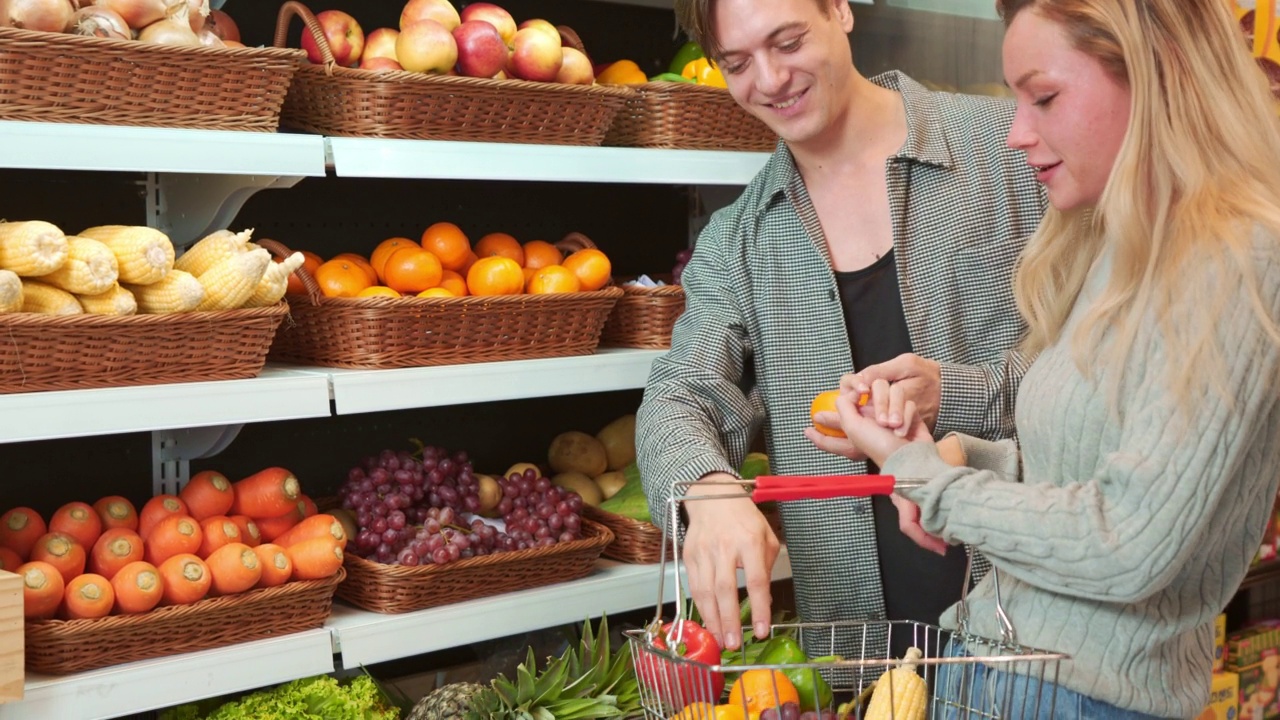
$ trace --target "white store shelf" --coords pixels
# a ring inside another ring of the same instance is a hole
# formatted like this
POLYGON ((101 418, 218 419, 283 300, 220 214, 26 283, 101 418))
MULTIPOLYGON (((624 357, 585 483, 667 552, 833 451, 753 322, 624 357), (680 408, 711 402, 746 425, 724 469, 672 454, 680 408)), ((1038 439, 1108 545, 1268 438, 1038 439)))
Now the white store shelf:
POLYGON ((665 351, 607 349, 585 356, 386 370, 356 370, 336 369, 308 370, 326 374, 331 380, 335 412, 339 415, 539 397, 547 397, 643 388, 647 379, 650 363, 665 351))
POLYGON ((0 395, 0 443, 90 436, 96 435, 330 416, 328 379, 324 376, 268 366, 258 377, 249 379, 79 390, 21 393, 0 395))
MULTIPOLYGON (((589 618, 656 606, 659 566, 626 564, 600 560, 593 574, 583 579, 397 615, 377 614, 335 601, 327 627, 333 632, 335 652, 340 653, 343 667, 349 668, 397 659, 564 624, 580 623, 589 618)), ((790 578, 789 559, 784 549, 774 567, 774 581, 790 578)), ((673 566, 668 562, 664 587, 664 603, 674 600, 673 566)), ((739 572, 739 585, 744 587, 744 579, 739 572)))
POLYGON ((336 175, 346 177, 585 182, 713 185, 746 185, 765 164, 769 153, 693 150, 568 146, 360 138, 325 138, 336 175))
POLYGON ((10 121, 0 121, 0 167, 26 169, 163 172, 229 175, 320 176, 325 175, 324 138, 316 135, 134 127, 10 121))
POLYGON ((330 632, 319 628, 271 639, 240 644, 223 648, 135 662, 67 676, 28 674, 23 701, 0 705, 0 720, 98 720, 126 715, 331 672, 334 668, 330 632))

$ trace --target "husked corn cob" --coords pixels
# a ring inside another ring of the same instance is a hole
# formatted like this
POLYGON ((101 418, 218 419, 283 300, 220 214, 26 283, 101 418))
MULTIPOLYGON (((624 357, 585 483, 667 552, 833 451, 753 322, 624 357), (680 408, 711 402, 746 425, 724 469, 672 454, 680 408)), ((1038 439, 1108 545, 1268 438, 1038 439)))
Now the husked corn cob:
POLYGON ((264 307, 276 304, 285 296, 289 276, 301 266, 305 259, 301 252, 295 252, 279 262, 271 262, 266 269, 253 295, 244 303, 243 307, 264 307))
POLYGON ((113 284, 111 288, 105 292, 93 295, 79 295, 78 299, 87 314, 122 316, 135 315, 138 309, 136 300, 132 293, 118 284, 113 284))
POLYGON ((24 279, 22 283, 23 287, 23 303, 22 312, 58 315, 65 315, 84 314, 84 309, 74 295, 68 292, 39 281, 24 279))
POLYGON ((23 302, 22 283, 19 277, 11 271, 0 269, 0 312, 19 312, 22 308, 23 302))
POLYGON ((866 713, 865 720, 925 720, 928 700, 925 680, 916 673, 917 661, 922 657, 922 653, 917 647, 910 647, 906 653, 902 664, 886 672, 878 679, 866 713))
POLYGON ((126 285, 125 289, 135 296, 138 312, 146 314, 161 314, 194 311, 205 298, 205 290, 202 284, 190 273, 174 269, 159 281, 148 285, 126 285))
POLYGON ((103 242, 115 255, 118 262, 119 280, 124 283, 144 285, 159 281, 174 267, 175 250, 168 236, 156 229, 143 226, 128 226, 113 225, 93 227, 82 231, 78 235, 103 242))
POLYGON ((225 258, 245 252, 251 249, 249 242, 253 229, 248 229, 235 234, 226 228, 210 234, 198 241, 175 260, 175 267, 198 277, 225 258))
POLYGON ((205 299, 197 309, 202 311, 235 309, 241 307, 254 293, 270 262, 270 254, 267 250, 260 248, 226 258, 198 277, 206 292, 205 299))
POLYGON ((57 269, 65 262, 68 252, 68 243, 63 231, 51 223, 40 221, 24 221, 20 222, 0 222, 0 268, 7 269, 20 276, 31 277, 45 275, 57 269))
POLYGON ((118 277, 118 265, 116 257, 106 245, 98 241, 77 236, 67 236, 68 256, 62 266, 50 273, 39 277, 40 281, 78 295, 97 295, 107 291, 116 285, 118 277))

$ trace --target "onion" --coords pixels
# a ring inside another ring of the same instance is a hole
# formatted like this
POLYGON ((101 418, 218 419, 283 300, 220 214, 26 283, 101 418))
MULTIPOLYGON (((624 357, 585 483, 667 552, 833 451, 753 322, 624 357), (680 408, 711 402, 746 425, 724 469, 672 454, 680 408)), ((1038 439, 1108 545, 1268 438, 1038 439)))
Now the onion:
POLYGON ((175 6, 185 6, 186 0, 93 0, 94 5, 106 7, 119 14, 126 22, 131 29, 142 29, 173 14, 175 6))
POLYGON ((241 38, 240 32, 237 25, 228 14, 220 10, 211 10, 205 22, 205 26, 211 28, 214 33, 224 41, 230 40, 240 42, 241 38))
POLYGON ((201 45, 220 48, 226 47, 224 41, 222 40, 208 28, 206 26, 196 33, 198 39, 201 45))
POLYGON ((185 0, 179 0, 175 10, 166 18, 148 25, 141 30, 137 39, 143 42, 165 45, 180 46, 200 46, 201 42, 196 34, 191 30, 188 15, 188 7, 185 0))
POLYGON ((193 32, 198 34, 203 28, 210 10, 209 0, 187 0, 190 26, 193 32))
POLYGON ((9 0, 8 24, 15 28, 51 32, 65 32, 76 10, 69 0, 9 0))
POLYGON ((68 31, 73 34, 78 35, 102 38, 127 40, 132 38, 132 32, 125 21, 116 13, 104 7, 89 6, 76 11, 68 31))

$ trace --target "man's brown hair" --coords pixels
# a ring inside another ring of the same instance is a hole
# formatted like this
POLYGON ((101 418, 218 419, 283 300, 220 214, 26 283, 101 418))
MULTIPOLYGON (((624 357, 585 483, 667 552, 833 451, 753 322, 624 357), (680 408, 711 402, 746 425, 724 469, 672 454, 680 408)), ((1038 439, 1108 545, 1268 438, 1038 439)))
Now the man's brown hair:
MULTIPOLYGON (((703 48, 704 54, 708 57, 718 61, 723 51, 713 25, 714 0, 674 0, 674 9, 678 22, 691 39, 703 48)), ((829 12, 829 6, 832 0, 814 0, 819 6, 825 17, 829 12)))

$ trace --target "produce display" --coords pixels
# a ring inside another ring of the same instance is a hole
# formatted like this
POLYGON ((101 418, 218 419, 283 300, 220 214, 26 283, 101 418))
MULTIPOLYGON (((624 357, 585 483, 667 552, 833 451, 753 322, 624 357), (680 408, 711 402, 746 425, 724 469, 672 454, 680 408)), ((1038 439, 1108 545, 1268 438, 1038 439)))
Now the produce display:
POLYGON ((702 49, 697 43, 691 41, 686 43, 677 51, 670 62, 667 71, 648 78, 635 61, 628 59, 623 59, 597 67, 598 82, 602 84, 641 84, 649 82, 670 82, 696 84, 722 88, 728 87, 723 75, 712 59, 706 58, 702 49))
POLYGON ((373 678, 363 673, 347 681, 340 682, 331 676, 324 675, 296 680, 270 689, 256 692, 237 700, 227 701, 216 699, 183 705, 161 711, 157 720, 262 720, 270 718, 293 720, 397 720, 401 717, 398 708, 389 703, 373 678))
POLYGON ((238 26, 225 12, 210 9, 209 0, 9 0, 7 17, 0 17, 0 24, 22 29, 178 46, 199 47, 242 47, 238 26))

